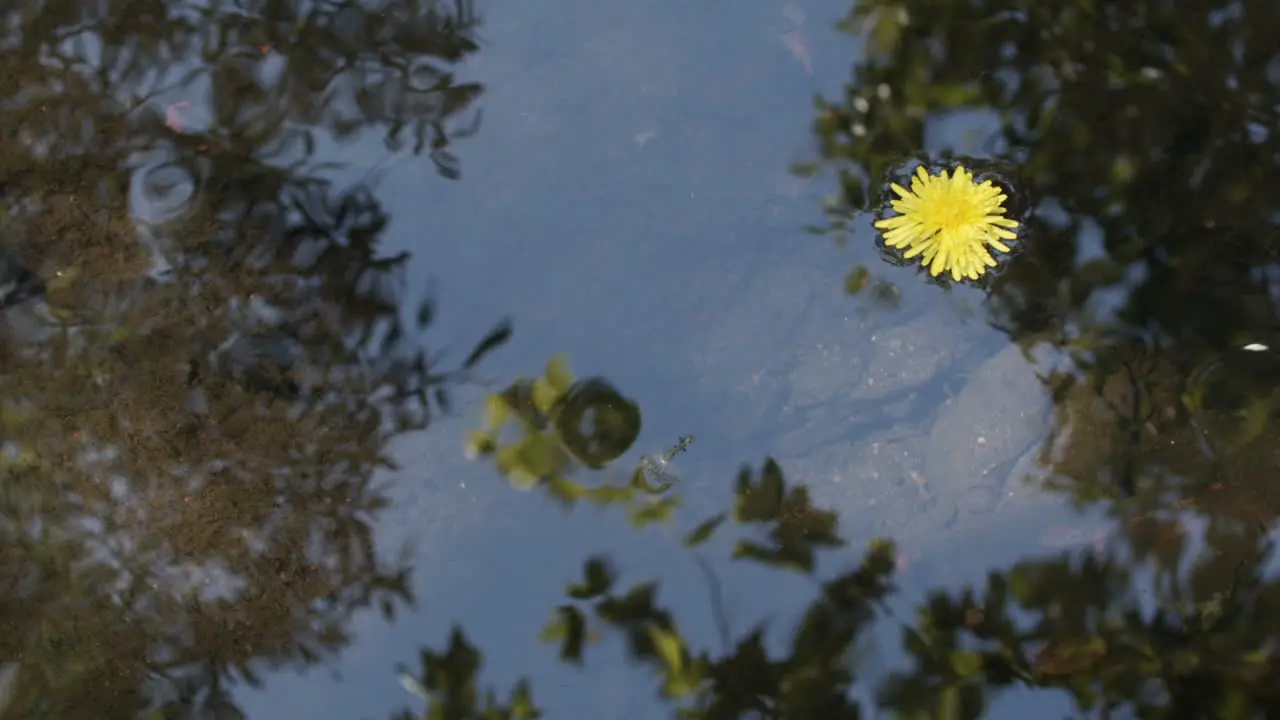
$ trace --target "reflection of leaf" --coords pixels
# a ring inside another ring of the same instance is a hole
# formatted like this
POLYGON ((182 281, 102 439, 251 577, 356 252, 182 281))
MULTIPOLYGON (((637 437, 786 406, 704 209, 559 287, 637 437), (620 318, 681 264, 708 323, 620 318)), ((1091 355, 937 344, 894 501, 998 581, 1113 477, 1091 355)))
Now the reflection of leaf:
POLYGON ((1104 638, 1096 637, 1088 639, 1071 639, 1052 642, 1035 657, 1034 666, 1042 675, 1059 676, 1073 675, 1086 670, 1105 655, 1107 646, 1104 638))
POLYGON ((517 684, 509 704, 511 715, 514 720, 535 720, 541 717, 542 713, 534 703, 530 686, 528 680, 522 678, 517 684))
POLYGON ((727 519, 727 514, 721 513, 702 522, 687 535, 684 540, 686 547, 693 548, 698 547, 709 539, 723 522, 727 519))
POLYGON ((650 627, 649 632, 650 638, 659 657, 668 670, 673 674, 679 674, 685 665, 681 640, 673 632, 657 627, 650 627))
POLYGON ((447 414, 450 413, 452 405, 450 393, 443 387, 436 387, 433 393, 433 399, 442 412, 447 414))
POLYGON ((1026 564, 1018 564, 1008 574, 1008 586, 1012 595, 1021 604, 1030 606, 1035 602, 1036 595, 1040 592, 1039 573, 1034 565, 1026 564))
POLYGON ((485 410, 484 427, 491 431, 500 428, 507 420, 511 412, 511 408, 501 395, 495 394, 491 394, 485 397, 485 410))
POLYGON ((612 587, 614 580, 614 574, 607 561, 599 557, 593 557, 588 560, 584 567, 585 580, 581 583, 570 585, 566 591, 570 597, 580 600, 588 600, 607 593, 612 587))
POLYGON ((954 673, 961 678, 968 678, 977 674, 981 671, 983 663, 983 658, 981 653, 969 651, 958 651, 951 653, 950 658, 951 667, 954 673))
POLYGON ((540 377, 533 381, 531 389, 531 399, 538 412, 545 416, 550 414, 562 394, 549 382, 545 379, 540 377))
POLYGON ((416 324, 419 329, 424 329, 430 325, 434 319, 435 315, 435 302, 433 298, 428 297, 421 301, 416 312, 416 324))
POLYGON ((1238 449, 1248 444, 1261 435, 1267 429, 1272 410, 1272 402, 1270 398, 1262 397, 1248 400, 1246 406, 1237 413, 1241 421, 1239 431, 1232 443, 1233 449, 1238 449))
MULTIPOLYGON (((431 152, 429 156, 436 165, 438 173, 443 177, 450 180, 458 180, 461 176, 461 164, 457 156, 447 150, 437 149, 431 152)), ((415 153, 420 151, 420 146, 415 148, 415 153)))
POLYGON ((502 447, 496 451, 495 464, 498 470, 514 488, 521 490, 529 490, 537 486, 543 475, 533 471, 526 461, 524 453, 527 447, 527 441, 502 447))
POLYGON ((470 368, 477 364, 485 355, 509 341, 513 332, 510 320, 502 320, 489 334, 485 336, 469 354, 463 363, 463 368, 470 368))
POLYGON ((497 444, 496 440, 491 433, 480 430, 473 430, 469 432, 464 451, 467 457, 473 458, 491 454, 497 449, 497 444))
POLYGON ((540 632, 539 639, 544 642, 560 642, 559 656, 561 660, 580 665, 586 636, 586 624, 582 613, 578 608, 568 605, 561 605, 556 608, 556 616, 540 632))
POLYGON ((569 367, 567 359, 564 355, 556 355, 548 361, 545 376, 547 383, 559 394, 567 393, 576 381, 569 367))
POLYGON ((846 276, 844 282, 845 292, 851 295, 856 295, 866 288, 872 279, 870 272, 866 266, 859 264, 854 267, 846 276))
POLYGON ((790 569, 805 573, 811 572, 813 568, 813 559, 811 553, 806 553, 803 549, 794 547, 784 548, 771 548, 752 541, 743 540, 736 543, 732 555, 734 559, 746 559, 783 569, 790 569))
POLYGON ((738 475, 734 516, 739 522, 766 522, 777 518, 781 511, 784 496, 785 486, 780 468, 771 458, 765 462, 759 481, 753 480, 749 471, 744 470, 738 475))
POLYGON ((965 717, 962 713, 962 701, 960 689, 950 684, 942 690, 942 694, 939 700, 939 704, 937 716, 938 720, 961 720, 965 717))
POLYGON ((527 437, 515 445, 519 450, 519 458, 524 467, 532 474, 538 477, 547 477, 558 471, 563 465, 566 459, 564 451, 555 439, 545 434, 538 434, 527 437))
POLYGON ((652 502, 641 504, 631 510, 631 522, 634 528, 642 528, 653 523, 665 523, 669 521, 673 513, 680 505, 677 497, 665 497, 652 502))
POLYGON ((581 498, 588 496, 593 492, 581 484, 559 474, 548 477, 547 489, 554 498, 567 505, 571 505, 581 498))

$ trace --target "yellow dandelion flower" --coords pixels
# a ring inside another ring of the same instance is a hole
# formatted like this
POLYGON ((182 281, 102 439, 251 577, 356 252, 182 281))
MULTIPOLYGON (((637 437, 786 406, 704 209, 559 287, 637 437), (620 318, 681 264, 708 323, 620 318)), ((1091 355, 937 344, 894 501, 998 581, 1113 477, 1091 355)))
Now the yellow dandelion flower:
POLYGON ((953 280, 976 279, 996 264, 987 246, 1008 253, 1011 248, 1002 242, 1017 237, 1011 230, 1018 227, 1018 222, 1005 216, 1003 204, 1007 196, 989 180, 979 184, 963 166, 957 167, 949 176, 945 170, 937 175, 930 175, 922 165, 911 179, 910 191, 897 184, 890 185, 899 198, 892 201, 892 208, 899 214, 876 222, 875 226, 883 230, 885 243, 890 247, 906 249, 905 258, 922 257, 922 262, 934 277, 948 270, 953 280))

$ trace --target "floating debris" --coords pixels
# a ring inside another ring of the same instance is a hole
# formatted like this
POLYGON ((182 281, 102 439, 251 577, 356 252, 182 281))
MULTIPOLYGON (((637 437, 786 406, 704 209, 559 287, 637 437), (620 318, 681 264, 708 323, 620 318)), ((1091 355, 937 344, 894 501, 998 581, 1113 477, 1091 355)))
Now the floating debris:
POLYGON ((678 478, 670 470, 670 464, 673 458, 685 452, 694 439, 693 435, 684 435, 679 438, 676 444, 666 451, 663 455, 656 457, 649 455, 642 456, 632 478, 633 483, 647 492, 657 494, 664 492, 677 482, 678 478))
POLYGON ((905 249, 905 258, 922 257, 922 263, 934 277, 948 271, 953 280, 976 279, 997 264, 987 246, 1006 253, 1012 249, 1001 241, 1017 237, 1011 230, 1019 226, 1018 222, 1006 216, 1003 204, 1007 195, 989 180, 977 184, 970 172, 960 165, 950 174, 945 170, 933 176, 921 165, 912 178, 910 191, 895 183, 890 186, 900 198, 891 202, 892 208, 900 214, 876 221, 875 226, 885 231, 884 240, 889 247, 905 249))

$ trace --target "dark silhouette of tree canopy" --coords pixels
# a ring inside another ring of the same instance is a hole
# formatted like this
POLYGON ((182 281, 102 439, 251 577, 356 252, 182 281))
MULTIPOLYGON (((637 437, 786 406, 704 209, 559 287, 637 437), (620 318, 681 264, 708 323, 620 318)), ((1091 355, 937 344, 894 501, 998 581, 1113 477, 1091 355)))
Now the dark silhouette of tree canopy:
POLYGON ((374 545, 371 523, 388 500, 373 480, 376 469, 395 466, 384 450, 390 437, 425 427, 448 402, 448 387, 511 333, 501 325, 452 371, 420 348, 420 334, 434 319, 434 298, 413 298, 402 277, 408 254, 389 256, 378 248, 388 218, 366 185, 343 189, 322 178, 313 147, 318 130, 341 140, 368 129, 383 132, 388 146, 427 156, 447 178, 460 172, 449 143, 474 129, 471 107, 482 88, 453 80, 452 65, 476 50, 477 18, 467 1, 453 6, 411 2, 386 5, 291 3, 50 2, 6 5, 0 43, 1 311, 0 480, 0 666, 5 672, 4 717, 179 717, 201 712, 238 716, 228 689, 275 666, 312 664, 349 644, 345 622, 359 607, 376 606, 389 616, 409 600, 408 566, 387 562, 374 545), (213 117, 204 127, 189 125, 181 110, 205 106, 213 117), (414 327, 401 322, 402 305, 419 300, 414 327))
MULTIPOLYGON (((1011 0, 861 0, 839 27, 866 45, 841 96, 819 100, 814 126, 819 156, 801 172, 835 174, 841 187, 819 231, 840 236, 886 200, 885 181, 907 161, 954 162, 999 175, 1023 224, 1017 250, 985 284, 991 321, 1027 349, 1046 344, 1065 360, 1045 379, 1057 404, 1057 428, 1043 449, 1044 488, 1109 513, 1114 525, 1093 549, 1025 559, 991 573, 978 587, 933 591, 913 616, 885 610, 894 589, 892 544, 878 541, 850 569, 824 579, 782 654, 767 653, 758 629, 722 629, 722 650, 691 647, 654 583, 619 589, 607 558, 591 557, 546 629, 565 662, 586 663, 585 627, 598 622, 628 638, 629 654, 657 676, 655 691, 682 718, 850 719, 872 714, 849 693, 861 681, 854 651, 876 617, 900 624, 909 666, 876 688, 877 710, 902 718, 980 718, 995 695, 1016 687, 1060 691, 1091 717, 1254 718, 1280 714, 1280 658, 1271 621, 1280 610, 1280 581, 1265 569, 1274 552, 1269 533, 1280 507, 1274 484, 1280 464, 1276 417, 1280 404, 1280 206, 1274 188, 1280 186, 1280 48, 1275 39, 1280 7, 1264 0, 1118 3, 1011 0), (950 146, 925 159, 925 132, 956 111, 979 111, 995 119, 995 131, 972 147, 950 146), (1193 553, 1185 535, 1188 517, 1204 523, 1205 550, 1193 553)), ((709 519, 688 535, 691 548, 732 522, 743 534, 733 558, 811 574, 813 553, 838 545, 837 517, 809 506, 803 491, 784 482, 783 469, 768 460, 759 474, 743 470, 734 511, 709 519)), ((535 717, 535 689, 521 684, 508 695, 482 692, 481 655, 458 629, 442 651, 425 650, 416 687, 427 702, 426 718, 535 717)), ((850 273, 850 289, 867 288, 877 271, 862 266, 850 273)), ((562 483, 544 472, 542 486, 556 495, 562 483)), ((512 474, 499 449, 498 468, 512 474)))

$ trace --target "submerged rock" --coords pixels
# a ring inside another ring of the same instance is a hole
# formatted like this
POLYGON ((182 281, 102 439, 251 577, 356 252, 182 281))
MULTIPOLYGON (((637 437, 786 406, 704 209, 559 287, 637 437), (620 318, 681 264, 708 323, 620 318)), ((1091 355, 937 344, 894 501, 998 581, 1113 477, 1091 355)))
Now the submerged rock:
POLYGON ((698 356, 705 384, 715 392, 711 422, 739 461, 757 466, 768 455, 778 460, 789 482, 807 484, 816 503, 840 512, 842 534, 854 542, 888 534, 906 545, 935 544, 990 524, 993 512, 1014 512, 1013 496, 1030 500, 1040 496, 1011 481, 1015 473, 1025 473, 1052 424, 1051 397, 1020 350, 976 316, 949 304, 956 296, 920 295, 904 309, 872 307, 842 293, 832 267, 799 253, 787 262, 739 285, 742 300, 704 336, 698 356))

